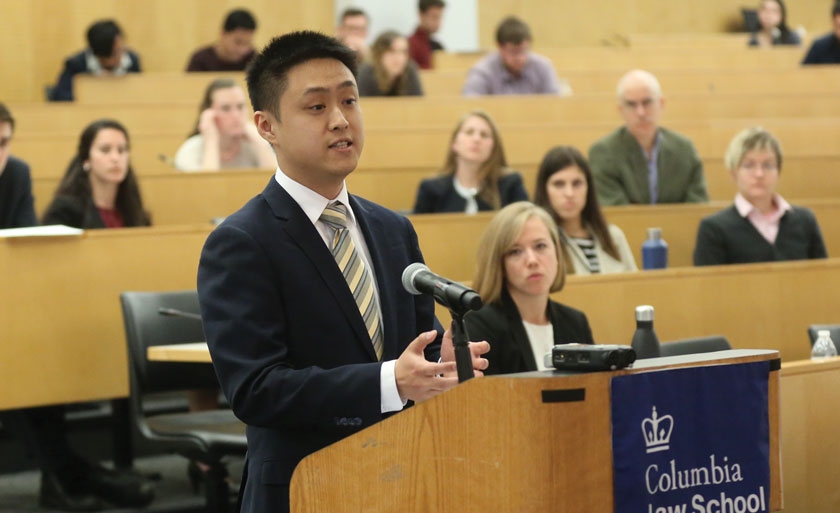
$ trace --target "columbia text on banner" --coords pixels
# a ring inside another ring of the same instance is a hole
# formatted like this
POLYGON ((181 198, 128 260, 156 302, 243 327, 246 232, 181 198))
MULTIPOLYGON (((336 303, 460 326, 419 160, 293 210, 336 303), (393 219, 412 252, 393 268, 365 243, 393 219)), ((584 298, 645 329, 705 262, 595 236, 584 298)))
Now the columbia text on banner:
POLYGON ((631 374, 611 379, 611 390, 615 513, 752 513, 769 511, 769 485, 770 479, 768 397, 769 362, 684 368, 631 374))

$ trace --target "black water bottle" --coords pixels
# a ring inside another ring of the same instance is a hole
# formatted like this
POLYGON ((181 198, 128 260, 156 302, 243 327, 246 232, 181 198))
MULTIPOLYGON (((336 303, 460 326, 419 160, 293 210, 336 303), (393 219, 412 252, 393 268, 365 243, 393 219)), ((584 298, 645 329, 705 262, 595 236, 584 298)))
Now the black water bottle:
POLYGON ((631 345, 636 354, 637 359, 655 358, 660 356, 660 346, 658 338, 653 328, 654 312, 654 308, 649 305, 636 306, 635 313, 637 327, 633 337, 631 345))

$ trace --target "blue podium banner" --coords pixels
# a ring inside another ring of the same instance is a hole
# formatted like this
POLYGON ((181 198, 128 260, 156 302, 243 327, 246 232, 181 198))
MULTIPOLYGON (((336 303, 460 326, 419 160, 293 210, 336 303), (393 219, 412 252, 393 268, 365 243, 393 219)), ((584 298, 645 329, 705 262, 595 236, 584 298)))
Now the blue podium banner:
POLYGON ((769 486, 770 482, 768 396, 769 362, 752 363, 662 370, 615 377, 611 382, 611 402, 615 513, 752 513, 769 511, 769 486))

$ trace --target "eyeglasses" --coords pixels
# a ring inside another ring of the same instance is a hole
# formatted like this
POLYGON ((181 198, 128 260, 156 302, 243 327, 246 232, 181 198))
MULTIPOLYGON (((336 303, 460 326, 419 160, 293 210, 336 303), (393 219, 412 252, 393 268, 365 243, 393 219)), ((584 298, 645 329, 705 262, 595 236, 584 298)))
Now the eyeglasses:
POLYGON ((774 172, 778 170, 778 166, 776 162, 772 161, 768 161, 759 163, 757 162, 750 161, 744 162, 739 166, 739 168, 749 172, 754 172, 760 168, 764 173, 774 172))

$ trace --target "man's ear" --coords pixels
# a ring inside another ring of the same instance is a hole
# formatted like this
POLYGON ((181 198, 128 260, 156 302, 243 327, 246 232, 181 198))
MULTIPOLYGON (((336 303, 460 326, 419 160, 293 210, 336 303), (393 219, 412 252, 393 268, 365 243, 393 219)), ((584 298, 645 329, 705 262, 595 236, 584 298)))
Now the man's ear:
POLYGON ((273 115, 266 111, 256 111, 254 114, 254 122, 260 136, 272 145, 276 145, 277 138, 274 132, 274 129, 279 123, 273 115))

